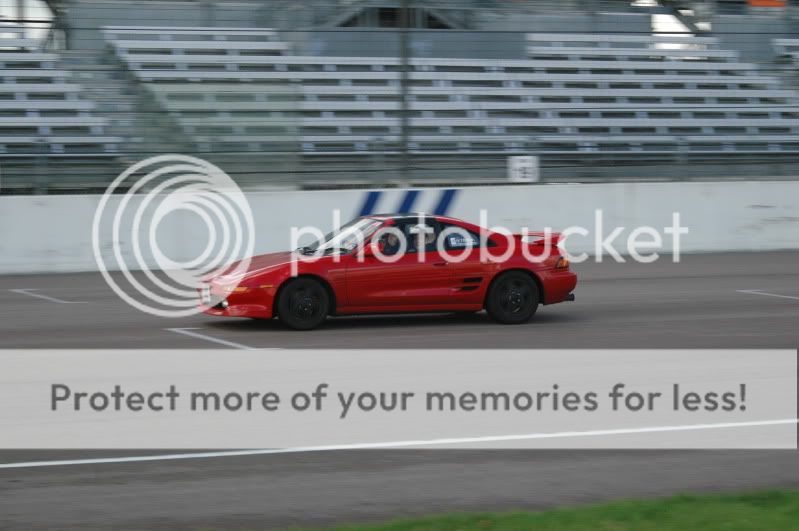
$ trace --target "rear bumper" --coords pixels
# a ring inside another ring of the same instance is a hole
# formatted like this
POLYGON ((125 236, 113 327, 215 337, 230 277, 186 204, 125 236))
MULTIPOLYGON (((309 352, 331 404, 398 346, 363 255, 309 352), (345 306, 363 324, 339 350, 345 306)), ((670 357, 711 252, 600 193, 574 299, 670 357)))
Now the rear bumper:
POLYGON ((572 293, 576 286, 577 282, 577 278, 576 274, 569 270, 551 270, 541 274, 541 278, 544 290, 544 298, 543 303, 546 305, 575 300, 574 294, 572 293))

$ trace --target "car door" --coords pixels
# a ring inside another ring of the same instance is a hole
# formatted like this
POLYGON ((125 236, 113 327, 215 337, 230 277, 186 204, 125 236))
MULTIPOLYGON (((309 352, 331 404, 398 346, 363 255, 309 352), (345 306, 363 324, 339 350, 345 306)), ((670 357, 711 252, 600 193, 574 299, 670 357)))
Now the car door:
MULTIPOLYGON (((433 309, 451 303, 450 297, 453 291, 453 275, 451 266, 435 248, 435 244, 426 246, 420 254, 413 242, 407 242, 405 252, 390 257, 390 263, 379 256, 353 257, 348 261, 346 276, 348 300, 349 305, 355 307, 373 307, 377 309, 399 309, 416 310, 433 309)), ((412 224, 419 221, 414 219, 397 221, 393 226, 408 238, 412 224)), ((424 226, 432 228, 436 236, 439 228, 433 221, 424 226)))
POLYGON ((497 266, 488 260, 481 260, 481 246, 494 246, 494 242, 471 229, 453 223, 441 222, 440 227, 443 244, 451 262, 449 266, 453 274, 453 289, 450 302, 457 304, 482 304, 493 273, 497 266))

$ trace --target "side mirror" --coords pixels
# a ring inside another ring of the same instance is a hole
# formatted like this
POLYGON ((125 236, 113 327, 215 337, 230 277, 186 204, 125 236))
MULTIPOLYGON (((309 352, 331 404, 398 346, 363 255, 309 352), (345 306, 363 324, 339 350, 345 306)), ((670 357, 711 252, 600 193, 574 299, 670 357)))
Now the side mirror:
POLYGON ((364 247, 363 255, 366 257, 372 257, 378 254, 382 254, 384 252, 385 246, 382 241, 372 241, 364 247))

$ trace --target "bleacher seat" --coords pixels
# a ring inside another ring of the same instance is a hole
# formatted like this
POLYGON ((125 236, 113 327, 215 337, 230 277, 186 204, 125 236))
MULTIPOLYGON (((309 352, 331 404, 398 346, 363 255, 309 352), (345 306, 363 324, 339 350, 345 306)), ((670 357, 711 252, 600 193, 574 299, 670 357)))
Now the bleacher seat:
POLYGON ((177 123, 202 152, 233 150, 268 151, 292 149, 289 129, 297 125, 286 121, 283 113, 295 110, 290 104, 292 88, 279 74, 266 79, 251 76, 249 72, 257 72, 264 63, 269 64, 287 50, 288 45, 278 40, 276 32, 269 30, 252 30, 236 28, 186 28, 108 27, 102 31, 116 54, 146 87, 155 100, 177 123))
MULTIPOLYGON (((528 59, 481 59, 411 58, 409 75, 410 149, 424 154, 537 152, 542 154, 587 153, 737 153, 798 151, 799 115, 795 111, 798 93, 781 88, 779 79, 761 74, 754 65, 738 61, 735 52, 718 49, 715 38, 641 35, 528 34, 528 59)), ((306 154, 391 152, 400 148, 400 62, 399 58, 294 56, 274 31, 215 28, 113 28, 103 30, 109 43, 132 72, 197 143, 211 149, 271 149, 291 138, 306 154)))
POLYGON ((706 152, 797 151, 797 143, 794 136, 799 129, 799 115, 795 111, 798 93, 780 88, 779 79, 760 74, 756 66, 738 61, 736 51, 718 50, 716 38, 675 35, 529 34, 527 53, 532 58, 543 61, 556 59, 579 70, 588 81, 599 80, 603 72, 591 63, 599 59, 609 68, 619 68, 628 78, 628 83, 592 83, 580 94, 564 94, 563 106, 578 110, 590 97, 605 97, 613 105, 590 117, 604 118, 605 127, 596 128, 587 117, 570 121, 573 130, 560 137, 559 141, 579 151, 628 149, 640 150, 642 145, 649 145, 651 149, 677 149, 684 152, 706 152), (617 136, 625 132, 658 136, 657 144, 645 137, 644 142, 617 136), (629 112, 633 111, 637 124, 631 124, 629 112))
POLYGON ((799 39, 775 39, 773 42, 773 46, 778 59, 786 60, 794 66, 799 66, 799 39))
POLYGON ((775 54, 775 65, 778 73, 780 73, 785 84, 794 87, 799 87, 799 38, 791 39, 782 38, 773 40, 772 44, 775 54))
POLYGON ((42 157, 62 159, 72 157, 73 163, 80 159, 98 157, 103 158, 116 156, 120 138, 105 134, 106 119, 93 115, 93 102, 81 100, 81 86, 70 81, 70 72, 59 67, 59 58, 57 54, 39 51, 35 41, 23 38, 24 32, 21 27, 0 25, 0 156, 2 160, 5 185, 12 184, 15 174, 31 172, 31 168, 40 168, 48 163, 42 157))

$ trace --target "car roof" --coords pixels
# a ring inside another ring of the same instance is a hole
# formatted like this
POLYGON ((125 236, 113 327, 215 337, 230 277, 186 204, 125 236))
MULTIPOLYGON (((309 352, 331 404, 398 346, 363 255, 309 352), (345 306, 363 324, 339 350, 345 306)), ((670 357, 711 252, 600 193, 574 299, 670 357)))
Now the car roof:
POLYGON ((464 224, 471 225, 471 224, 460 219, 452 217, 428 213, 417 212, 413 213, 395 213, 373 214, 362 217, 384 221, 389 219, 396 220, 404 219, 409 220, 420 218, 425 219, 433 219, 444 222, 451 222, 459 224, 464 224))
POLYGON ((392 220, 396 222, 400 220, 412 221, 420 218, 429 220, 432 219, 444 223, 450 223, 461 226, 470 230, 479 231, 491 232, 491 231, 457 218, 434 214, 417 212, 415 213, 388 213, 363 216, 365 218, 383 221, 392 220))
POLYGON ((435 220, 442 219, 441 216, 437 216, 436 214, 427 214, 423 212, 407 212, 400 214, 395 213, 381 214, 371 214, 362 217, 382 221, 392 220, 395 221, 411 221, 420 219, 425 220, 435 220))
POLYGON ((417 212, 412 213, 395 213, 373 214, 365 216, 364 217, 381 220, 386 220, 391 219, 395 220, 400 219, 412 219, 421 217, 424 218, 436 218, 440 217, 432 214, 417 212))

